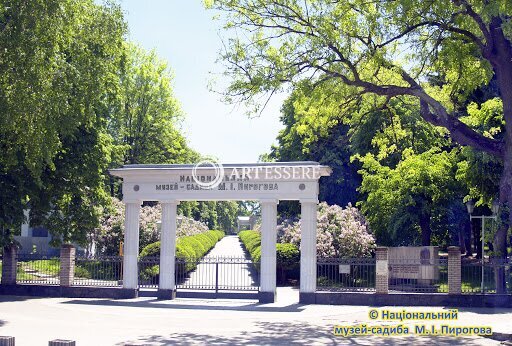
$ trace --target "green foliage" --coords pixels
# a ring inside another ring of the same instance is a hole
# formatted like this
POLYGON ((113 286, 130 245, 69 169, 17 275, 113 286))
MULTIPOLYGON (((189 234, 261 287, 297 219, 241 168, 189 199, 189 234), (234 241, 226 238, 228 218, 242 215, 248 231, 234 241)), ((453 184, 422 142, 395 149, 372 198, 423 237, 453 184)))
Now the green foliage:
MULTIPOLYGON (((197 265, 196 260, 200 259, 206 255, 225 234, 223 231, 214 230, 210 230, 200 234, 178 238, 176 245, 176 260, 177 272, 184 274, 195 269, 197 265), (179 268, 179 266, 184 266, 184 268, 179 268)), ((139 258, 160 256, 160 241, 148 245, 141 250, 139 258)), ((149 281, 153 278, 159 276, 159 267, 156 265, 145 268, 140 274, 143 279, 149 281)))
MULTIPOLYGON (((216 230, 210 230, 200 234, 178 238, 176 245, 176 257, 180 259, 187 260, 199 259, 203 257, 213 248, 218 241, 224 237, 224 232, 216 230)), ((145 257, 160 256, 160 241, 148 245, 142 249, 139 256, 142 258, 145 257)))
MULTIPOLYGON (((499 254, 505 256, 507 230, 512 221, 510 187, 512 183, 512 140, 501 132, 502 123, 512 123, 512 69, 509 63, 512 58, 512 4, 509 0, 489 1, 398 0, 370 1, 361 0, 347 1, 216 0, 206 2, 206 6, 220 12, 226 21, 225 29, 237 35, 229 35, 221 58, 226 64, 226 75, 232 79, 224 93, 226 101, 247 103, 255 113, 277 92, 291 88, 296 91, 305 80, 316 89, 310 93, 313 103, 301 103, 310 115, 302 117, 294 130, 301 143, 315 142, 322 131, 331 131, 338 115, 356 114, 343 121, 351 125, 353 150, 363 158, 369 153, 377 164, 391 171, 380 170, 377 180, 400 171, 400 166, 415 165, 412 156, 440 150, 451 156, 453 145, 447 138, 493 156, 497 162, 483 159, 493 171, 485 180, 494 186, 480 193, 475 190, 478 175, 461 165, 459 187, 452 172, 449 183, 431 170, 426 176, 433 176, 451 190, 446 193, 453 196, 452 206, 465 195, 463 182, 470 182, 471 195, 481 195, 481 204, 489 199, 499 176, 499 197, 502 223, 495 239, 499 254), (501 102, 482 100, 471 106, 467 101, 479 99, 474 95, 493 82, 501 102), (497 108, 503 110, 503 122, 495 116, 497 108), (434 128, 416 120, 420 118, 439 128, 434 128), (479 121, 465 121, 468 114, 479 121), (503 171, 499 172, 499 160, 504 163, 503 171), (404 164, 406 149, 408 161, 404 164)), ((440 222, 451 210, 427 212, 429 206, 437 208, 441 202, 425 177, 412 171, 406 185, 415 188, 403 198, 395 195, 401 213, 394 215, 392 229, 422 226, 424 236, 423 243, 428 241, 432 221, 440 222)), ((378 171, 375 165, 367 162, 363 171, 378 171)), ((385 195, 375 192, 372 198, 389 201, 385 195)), ((461 159, 451 157, 453 167, 461 159)), ((292 152, 295 156, 301 148, 297 146, 292 152)), ((379 205, 375 205, 366 212, 373 212, 379 205)), ((373 226, 382 221, 374 217, 373 226)))
POLYGON ((237 226, 237 215, 238 217, 241 202, 229 201, 204 201, 200 202, 194 201, 186 201, 178 204, 178 212, 183 215, 205 223, 211 229, 221 229, 228 233, 233 232, 237 226))
MULTIPOLYGON (((319 199, 332 204, 345 205, 356 202, 358 195, 356 190, 360 182, 360 178, 357 173, 358 166, 350 162, 351 153, 348 132, 350 127, 343 123, 331 108, 324 103, 325 95, 320 95, 319 89, 315 90, 311 84, 304 82, 293 91, 291 95, 284 103, 281 109, 281 121, 286 127, 277 134, 278 145, 272 147, 270 154, 265 158, 270 161, 316 161, 322 164, 330 166, 333 170, 331 175, 322 179, 320 187, 319 199)), ((281 214, 295 216, 300 213, 298 204, 289 203, 281 203, 278 207, 281 214)))
POLYGON ((299 265, 300 261, 300 253, 299 249, 295 245, 287 243, 276 243, 276 261, 279 267, 285 269, 297 269, 299 265))
POLYGON ((238 233, 238 236, 242 243, 245 249, 249 254, 258 271, 260 267, 261 253, 261 234, 259 231, 251 230, 245 230, 238 233))
MULTIPOLYGON (((278 243, 276 246, 276 259, 277 271, 279 275, 284 277, 284 271, 288 271, 297 270, 300 262, 300 253, 298 247, 293 244, 288 244, 278 243)), ((258 231, 250 230, 240 231, 238 235, 244 247, 249 254, 258 271, 260 267, 261 255, 261 233, 258 231)))
POLYGON ((166 63, 158 58, 154 50, 147 52, 132 44, 126 44, 124 60, 120 72, 120 83, 118 92, 112 106, 112 114, 109 119, 108 126, 108 132, 112 137, 117 150, 113 165, 145 163, 188 163, 197 161, 200 157, 196 152, 189 148, 184 137, 180 134, 178 125, 183 116, 178 102, 174 95, 172 84, 173 75, 166 63))
POLYGON ((108 197, 104 187, 105 171, 108 165, 109 157, 109 139, 95 128, 86 129, 80 128, 75 137, 63 139, 62 151, 54 160, 55 170, 45 169, 41 177, 43 185, 34 190, 29 205, 31 209, 30 218, 33 225, 45 225, 51 232, 57 242, 77 242, 83 245, 90 239, 89 237, 99 225, 99 220, 102 210, 99 206, 108 204, 108 197))
POLYGON ((0 21, 2 29, 0 44, 2 51, 0 58, 0 130, 4 139, 4 133, 10 140, 2 156, 2 163, 9 167, 22 163, 28 167, 36 180, 46 165, 53 169, 53 159, 60 150, 62 138, 72 136, 80 126, 88 127, 94 124, 116 78, 116 65, 119 60, 126 28, 119 6, 96 5, 92 0, 79 1, 67 0, 31 1, 2 1, 0 8, 0 21))
POLYGON ((85 243, 87 234, 97 223, 99 212, 97 205, 102 203, 105 196, 103 185, 104 174, 110 155, 110 138, 103 132, 109 101, 114 91, 112 87, 118 83, 117 72, 123 51, 122 47, 126 29, 119 6, 97 5, 91 0, 37 1, 3 1, 0 7, 0 51, 0 145, 2 152, 0 159, 0 190, 1 200, 0 228, 11 232, 3 232, 1 243, 12 242, 12 234, 18 231, 23 220, 23 210, 29 208, 35 224, 47 225, 58 240, 85 243))
POLYGON ((75 277, 80 278, 88 279, 105 280, 118 280, 121 278, 121 274, 120 267, 118 262, 111 262, 104 260, 88 260, 86 261, 80 261, 76 264, 75 269, 75 277))
MULTIPOLYGON (((449 152, 434 149, 417 155, 410 150, 405 151, 402 159, 394 169, 382 165, 370 154, 360 158, 363 165, 361 172, 363 178, 361 190, 368 197, 359 203, 377 237, 377 243, 385 245, 398 245, 425 244, 425 236, 430 242, 431 218, 447 218, 446 213, 453 200, 459 200, 462 207, 462 196, 457 194, 458 190, 457 183, 455 179, 457 150, 449 152)), ((434 229, 434 233, 442 231, 442 229, 434 229)))

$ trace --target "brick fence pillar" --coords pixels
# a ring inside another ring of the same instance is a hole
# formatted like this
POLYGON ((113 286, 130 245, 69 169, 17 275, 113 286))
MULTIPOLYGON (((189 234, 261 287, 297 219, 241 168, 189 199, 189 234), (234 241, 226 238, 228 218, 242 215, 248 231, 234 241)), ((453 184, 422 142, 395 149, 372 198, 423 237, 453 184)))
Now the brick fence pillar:
POLYGON ((2 269, 1 285, 12 285, 16 284, 17 255, 17 247, 13 245, 9 246, 3 247, 2 269))
POLYGON ((76 344, 76 342, 71 340, 55 339, 57 340, 51 340, 48 345, 51 346, 75 346, 76 344))
POLYGON ((460 248, 455 246, 449 246, 448 249, 448 294, 461 294, 461 255, 460 248))
POLYGON ((15 337, 9 336, 0 336, 0 346, 15 346, 15 337))
POLYGON ((75 256, 76 250, 73 245, 69 244, 62 244, 60 251, 60 286, 72 286, 74 277, 75 256))
POLYGON ((376 250, 376 294, 387 294, 389 286, 388 280, 389 276, 388 265, 388 247, 378 247, 376 250))

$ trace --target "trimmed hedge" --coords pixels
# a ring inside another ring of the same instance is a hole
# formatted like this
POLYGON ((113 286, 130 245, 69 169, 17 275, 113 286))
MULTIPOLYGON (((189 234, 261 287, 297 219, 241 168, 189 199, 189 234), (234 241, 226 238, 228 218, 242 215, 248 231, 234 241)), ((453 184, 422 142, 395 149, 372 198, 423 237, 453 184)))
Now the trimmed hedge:
MULTIPOLYGON (((225 234, 223 231, 213 230, 208 231, 200 234, 178 238, 176 245, 176 258, 186 260, 195 259, 199 259, 205 256, 225 234)), ((139 256, 142 258, 147 257, 160 256, 160 241, 148 245, 142 249, 139 256)))
MULTIPOLYGON (((261 258, 261 236, 260 232, 252 230, 246 230, 239 232, 238 235, 243 245, 249 254, 254 263, 259 263, 261 258)), ((258 267, 259 269, 259 264, 258 267)))
MULTIPOLYGON (((300 251, 294 244, 286 243, 276 243, 276 261, 278 281, 284 283, 287 277, 297 279, 299 278, 300 251)), ((249 230, 239 232, 239 237, 243 245, 251 257, 258 271, 260 267, 261 253, 261 234, 259 231, 249 230)))
MULTIPOLYGON (((176 245, 176 272, 183 273, 181 274, 187 273, 195 269, 197 265, 196 260, 197 260, 205 256, 225 234, 223 231, 213 230, 208 231, 195 235, 178 238, 176 245)), ((141 250, 139 257, 142 259, 146 257, 160 257, 160 241, 156 242, 148 245, 141 250)), ((150 281, 159 276, 159 265, 154 265, 143 270, 140 274, 144 280, 150 281)))

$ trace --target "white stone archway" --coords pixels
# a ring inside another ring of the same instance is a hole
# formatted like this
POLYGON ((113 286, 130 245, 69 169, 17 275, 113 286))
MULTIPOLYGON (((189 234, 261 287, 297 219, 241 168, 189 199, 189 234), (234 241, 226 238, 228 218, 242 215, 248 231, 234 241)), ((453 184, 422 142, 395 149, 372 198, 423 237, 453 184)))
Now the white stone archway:
POLYGON ((330 175, 331 169, 316 162, 284 162, 280 163, 232 164, 221 165, 223 171, 212 167, 188 165, 126 165, 121 168, 110 170, 113 175, 123 178, 123 201, 126 205, 123 274, 123 288, 136 290, 138 286, 137 260, 139 251, 139 214, 142 201, 159 201, 162 205, 160 276, 158 294, 160 298, 172 299, 175 295, 175 280, 174 276, 175 264, 177 205, 183 201, 259 200, 261 205, 262 225, 260 288, 260 302, 274 302, 276 291, 276 247, 277 205, 280 200, 298 200, 301 204, 301 228, 300 299, 304 302, 310 301, 316 290, 316 228, 319 181, 319 177, 330 175), (218 180, 218 185, 211 187, 202 187, 204 185, 218 180))

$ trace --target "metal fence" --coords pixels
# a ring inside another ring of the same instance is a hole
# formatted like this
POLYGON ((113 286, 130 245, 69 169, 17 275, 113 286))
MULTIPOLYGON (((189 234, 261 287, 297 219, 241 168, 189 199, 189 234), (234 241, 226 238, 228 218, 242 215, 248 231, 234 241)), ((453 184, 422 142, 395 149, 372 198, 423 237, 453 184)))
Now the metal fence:
POLYGON ((360 258, 352 259, 330 258, 317 258, 317 290, 322 291, 375 291, 376 263, 375 258, 360 258))
POLYGON ((160 258, 155 256, 153 257, 144 257, 139 259, 138 266, 138 274, 139 286, 142 287, 157 288, 159 281, 159 268, 160 258))
POLYGON ((40 254, 19 254, 17 257, 17 272, 16 279, 17 283, 28 284, 55 285, 59 285, 60 281, 59 277, 60 269, 60 258, 56 256, 48 256, 40 254))
POLYGON ((486 259, 483 261, 480 259, 463 259, 461 266, 461 278, 462 294, 492 294, 496 293, 496 282, 503 282, 506 292, 510 294, 512 293, 512 265, 509 259, 486 259))
POLYGON ((73 285, 88 286, 118 286, 122 284, 122 257, 118 256, 103 256, 98 258, 76 257, 75 262, 75 272, 73 285))
POLYGON ((389 261, 389 291, 406 292, 446 293, 448 293, 448 259, 395 259, 389 261))
MULTIPOLYGON (((177 289, 224 291, 230 290, 257 291, 259 287, 259 265, 245 258, 229 257, 208 257, 201 259, 176 259, 175 276, 177 289)), ((448 259, 389 260, 389 292, 415 292, 448 293, 448 259)), ((322 291, 375 291, 376 263, 374 258, 341 259, 337 258, 317 258, 317 290, 322 291)), ((462 294, 496 294, 496 282, 502 281, 508 294, 512 294, 512 265, 510 260, 486 259, 486 261, 462 259, 461 270, 462 294)), ((94 258, 77 257, 75 261, 75 275, 73 284, 83 286, 109 286, 113 287, 122 285, 122 256, 103 257, 94 258)), ((18 254, 17 259, 17 283, 24 284, 59 285, 60 259, 56 256, 49 256, 40 254, 24 255, 18 254)), ((140 258, 138 263, 139 287, 157 288, 159 281, 159 257, 140 258)))
POLYGON ((209 257, 198 260, 192 259, 178 259, 176 263, 176 279, 177 289, 206 290, 211 290, 216 292, 233 290, 240 291, 257 291, 259 288, 259 276, 256 269, 258 266, 248 259, 237 257, 209 257))

